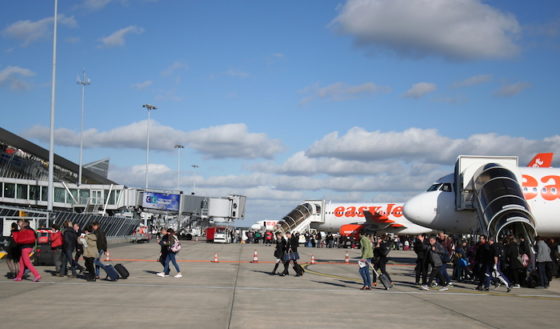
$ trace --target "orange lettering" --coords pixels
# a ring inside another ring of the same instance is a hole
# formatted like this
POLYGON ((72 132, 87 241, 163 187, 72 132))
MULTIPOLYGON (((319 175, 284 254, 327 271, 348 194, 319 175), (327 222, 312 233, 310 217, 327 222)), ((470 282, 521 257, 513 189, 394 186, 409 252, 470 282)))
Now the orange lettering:
POLYGON ((526 200, 529 200, 534 198, 537 196, 538 192, 537 187, 538 189, 538 182, 534 177, 526 175, 522 175, 523 181, 522 185, 524 189, 524 196, 526 200))
POLYGON ((397 206, 396 208, 395 206, 394 212, 394 216, 397 217, 402 217, 403 215, 403 207, 401 206, 397 206))
POLYGON ((342 217, 344 214, 345 207, 341 206, 340 206, 338 207, 334 210, 334 213, 337 218, 338 217, 342 217))
POLYGON ((364 211, 367 210, 367 207, 363 206, 359 208, 358 211, 358 216, 360 217, 364 217, 364 211))
POLYGON ((560 198, 560 176, 545 176, 541 178, 541 182, 545 183, 550 183, 551 179, 552 181, 552 185, 548 185, 543 188, 542 193, 542 197, 546 200, 552 201, 558 198, 560 198))
POLYGON ((356 207, 348 207, 346 210, 345 217, 355 217, 356 207))

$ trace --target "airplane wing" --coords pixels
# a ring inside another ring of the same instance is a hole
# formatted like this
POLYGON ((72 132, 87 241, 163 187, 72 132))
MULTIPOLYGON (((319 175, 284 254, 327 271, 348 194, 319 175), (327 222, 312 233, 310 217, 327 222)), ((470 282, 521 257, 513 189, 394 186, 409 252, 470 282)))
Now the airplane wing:
POLYGON ((393 225, 394 225, 394 221, 390 220, 385 216, 377 213, 373 214, 366 210, 363 211, 365 218, 366 222, 364 225, 364 230, 374 232, 381 231, 385 231, 393 225))
POLYGON ((532 159, 528 165, 528 167, 535 167, 548 168, 552 166, 552 164, 554 153, 539 153, 532 159))

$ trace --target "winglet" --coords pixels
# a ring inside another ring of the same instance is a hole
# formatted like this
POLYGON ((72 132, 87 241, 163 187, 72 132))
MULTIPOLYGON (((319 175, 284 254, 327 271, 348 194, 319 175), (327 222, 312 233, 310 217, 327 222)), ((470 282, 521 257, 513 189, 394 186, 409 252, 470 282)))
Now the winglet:
POLYGON ((532 159, 528 165, 528 167, 536 167, 547 168, 551 167, 553 159, 554 153, 539 153, 532 159))

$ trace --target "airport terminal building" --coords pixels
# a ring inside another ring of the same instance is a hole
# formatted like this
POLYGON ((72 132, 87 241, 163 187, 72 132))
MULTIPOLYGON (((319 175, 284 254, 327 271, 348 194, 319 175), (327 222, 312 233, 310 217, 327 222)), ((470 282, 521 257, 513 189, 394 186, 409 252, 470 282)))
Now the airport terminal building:
MULTIPOLYGON (((244 217, 246 197, 239 195, 232 195, 225 197, 207 197, 195 195, 185 195, 182 191, 135 188, 126 186, 108 179, 109 159, 105 159, 84 165, 82 169, 82 184, 78 186, 79 165, 69 160, 54 154, 54 189, 53 210, 57 215, 50 218, 87 217, 84 222, 91 222, 93 217, 98 217, 104 220, 121 221, 126 219, 135 227, 142 223, 149 224, 154 220, 173 218, 185 225, 199 225, 204 221, 206 225, 216 222, 228 222, 244 217)), ((43 217, 48 217, 47 208, 48 178, 48 150, 26 139, 0 127, 0 216, 3 220, 17 216, 23 211, 29 214, 39 214, 43 217)))

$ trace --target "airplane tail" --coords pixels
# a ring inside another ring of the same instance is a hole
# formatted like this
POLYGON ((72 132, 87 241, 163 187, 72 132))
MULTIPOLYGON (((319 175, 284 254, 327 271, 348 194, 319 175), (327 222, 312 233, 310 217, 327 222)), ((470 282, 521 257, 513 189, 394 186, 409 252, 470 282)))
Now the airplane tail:
POLYGON ((539 153, 532 159, 528 165, 528 167, 536 167, 547 168, 551 167, 554 153, 539 153))

